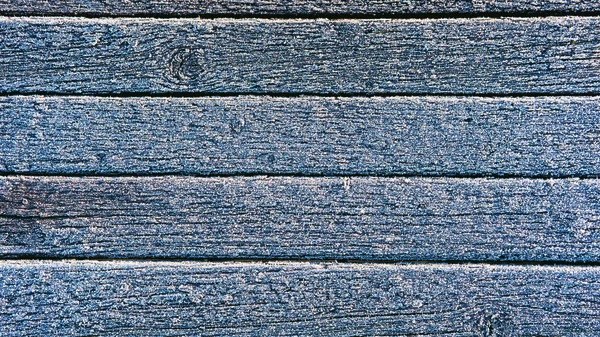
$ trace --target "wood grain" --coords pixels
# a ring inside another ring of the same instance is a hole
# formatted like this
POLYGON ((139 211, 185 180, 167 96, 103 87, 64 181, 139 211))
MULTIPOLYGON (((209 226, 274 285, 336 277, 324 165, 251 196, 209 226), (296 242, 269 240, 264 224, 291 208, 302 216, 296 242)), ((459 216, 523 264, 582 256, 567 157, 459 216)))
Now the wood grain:
POLYGON ((310 20, 224 19, 212 20, 190 19, 110 19, 1 17, 0 22, 0 64, 4 65, 0 83, 0 93, 176 93, 180 92, 245 93, 312 93, 333 94, 404 93, 495 94, 518 93, 543 94, 600 93, 600 17, 558 17, 536 18, 400 20, 310 20))
POLYGON ((222 258, 408 260, 547 261, 600 262, 600 180, 573 180, 419 178, 326 178, 262 177, 199 178, 187 177, 86 177, 3 177, 0 182, 0 256, 11 257, 175 258, 222 258))
POLYGON ((109 336, 187 336, 191 335, 214 336, 355 336, 359 335, 380 336, 597 336, 600 332, 600 306, 597 299, 600 295, 599 268, 514 266, 409 265, 272 263, 266 264, 246 263, 72 262, 3 262, 0 266, 0 332, 4 336, 80 336, 84 335, 109 336))
POLYGON ((168 98, 30 97, 0 97, 0 170, 6 172, 68 174, 164 173, 219 174, 256 173, 282 174, 382 174, 439 175, 598 176, 600 171, 600 97, 501 98, 404 97, 388 98, 335 98, 313 97, 288 98, 266 97, 168 98))
POLYGON ((103 0, 73 0, 51 1, 17 0, 0 0, 0 13, 5 14, 34 15, 109 15, 113 16, 156 15, 174 16, 183 15, 352 15, 436 14, 443 13, 513 13, 525 12, 529 13, 542 12, 587 12, 600 10, 600 4, 593 0, 546 0, 542 1, 530 0, 457 0, 453 1, 441 0, 404 0, 400 1, 384 0, 351 0, 347 1, 329 0, 256 0, 252 1, 242 0, 211 1, 207 0, 143 0, 129 1, 103 0))

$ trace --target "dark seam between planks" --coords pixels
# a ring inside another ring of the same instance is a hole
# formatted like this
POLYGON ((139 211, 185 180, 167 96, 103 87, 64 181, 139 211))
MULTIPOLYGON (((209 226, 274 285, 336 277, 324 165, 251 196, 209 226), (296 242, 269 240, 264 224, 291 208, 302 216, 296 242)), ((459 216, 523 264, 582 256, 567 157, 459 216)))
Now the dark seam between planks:
POLYGON ((512 261, 492 260, 471 260, 467 259, 463 260, 409 260, 377 259, 331 259, 309 258, 210 258, 192 257, 188 258, 170 257, 121 258, 85 257, 49 257, 44 255, 28 254, 16 256, 7 256, 0 258, 0 265, 5 261, 23 261, 58 262, 62 261, 89 262, 144 262, 148 263, 175 262, 229 263, 300 263, 323 264, 371 264, 394 265, 475 265, 483 266, 487 265, 494 266, 557 266, 555 267, 567 266, 600 267, 600 262, 576 262, 557 260, 516 260, 512 261))
POLYGON ((160 19, 182 19, 187 18, 210 19, 321 19, 334 20, 357 19, 439 19, 482 18, 530 18, 545 17, 568 16, 583 16, 587 17, 600 16, 600 11, 528 11, 506 12, 494 12, 488 11, 467 13, 463 12, 425 13, 397 13, 389 14, 371 13, 373 14, 361 13, 335 14, 334 13, 314 14, 237 14, 233 13, 223 14, 160 14, 156 13, 150 14, 122 14, 116 15, 112 14, 87 12, 77 13, 51 13, 19 11, 0 11, 0 16, 11 17, 47 17, 58 18, 62 17, 71 18, 137 18, 160 19))
POLYGON ((31 97, 35 96, 56 97, 90 97, 113 98, 190 98, 217 97, 237 97, 244 96, 253 97, 294 98, 327 97, 325 98, 358 98, 429 97, 489 98, 554 97, 590 97, 588 98, 600 97, 599 93, 595 91, 585 92, 564 92, 542 93, 488 93, 484 94, 476 93, 453 93, 443 92, 421 93, 396 92, 374 93, 346 92, 333 92, 329 93, 307 92, 280 93, 276 92, 168 92, 163 92, 159 93, 147 92, 94 93, 96 94, 71 92, 66 93, 50 91, 44 91, 24 92, 12 91, 4 92, 0 90, 0 97, 9 97, 16 96, 31 97))
POLYGON ((99 174, 89 173, 56 173, 38 172, 34 171, 30 172, 26 171, 21 172, 7 171, 0 171, 0 177, 12 177, 16 176, 31 177, 87 177, 130 178, 164 177, 217 178, 246 177, 259 177, 270 178, 285 177, 308 178, 345 178, 362 177, 385 178, 443 178, 466 179, 513 179, 546 180, 571 179, 589 180, 600 179, 600 174, 596 175, 526 175, 504 174, 381 174, 368 172, 347 174, 339 173, 304 173, 300 172, 294 173, 242 172, 224 173, 205 173, 183 172, 178 171, 147 173, 142 172, 138 173, 103 173, 99 174))

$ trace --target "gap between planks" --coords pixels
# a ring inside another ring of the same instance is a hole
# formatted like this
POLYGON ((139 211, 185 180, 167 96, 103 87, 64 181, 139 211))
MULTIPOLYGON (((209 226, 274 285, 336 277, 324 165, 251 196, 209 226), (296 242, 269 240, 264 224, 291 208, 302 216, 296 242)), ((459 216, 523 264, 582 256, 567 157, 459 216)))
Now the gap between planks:
POLYGON ((115 99, 124 98, 232 98, 303 98, 307 99, 314 98, 329 98, 333 99, 354 98, 417 98, 421 97, 426 98, 501 98, 543 98, 548 97, 567 98, 571 97, 598 98, 600 95, 594 92, 584 93, 586 92, 525 93, 456 93, 449 92, 445 93, 419 93, 403 92, 369 93, 330 93, 308 92, 291 92, 287 93, 281 92, 207 92, 131 92, 105 93, 79 93, 73 92, 65 93, 48 91, 30 92, 12 92, 0 92, 0 97, 25 97, 42 98, 46 97, 67 98, 111 98, 115 99))
POLYGON ((270 265, 274 264, 281 265, 334 265, 343 266, 360 265, 409 267, 413 266, 434 267, 442 266, 453 267, 522 267, 559 268, 582 267, 600 267, 600 261, 578 262, 558 260, 533 260, 513 261, 491 260, 411 260, 398 259, 394 260, 378 259, 345 259, 293 258, 201 258, 192 257, 184 258, 176 257, 172 258, 164 257, 125 258, 71 257, 48 257, 41 255, 20 255, 16 257, 0 257, 0 264, 30 263, 49 264, 65 264, 69 263, 76 264, 94 263, 101 264, 109 263, 136 264, 171 264, 188 263, 212 265, 270 265))
POLYGON ((0 16, 5 17, 28 17, 61 18, 104 19, 203 19, 230 19, 235 20, 254 19, 293 20, 328 20, 332 21, 345 20, 371 20, 375 19, 390 20, 415 20, 458 19, 476 19, 529 18, 562 17, 578 16, 579 17, 593 17, 600 16, 600 11, 543 11, 535 12, 531 11, 513 12, 442 13, 426 13, 362 14, 358 13, 354 14, 238 14, 234 13, 220 14, 114 14, 114 15, 103 13, 58 13, 48 14, 37 12, 32 13, 15 11, 0 11, 0 16))
POLYGON ((73 178, 148 178, 156 177, 175 178, 233 178, 240 177, 269 179, 270 178, 383 178, 416 178, 447 179, 445 178, 471 180, 469 179, 508 180, 518 179, 531 180, 595 180, 600 179, 600 175, 561 175, 557 174, 531 175, 497 174, 403 174, 357 173, 348 174, 338 173, 287 173, 250 172, 224 173, 200 173, 180 172, 176 171, 172 172, 158 172, 148 173, 146 172, 134 173, 63 173, 21 172, 5 171, 0 173, 0 177, 40 177, 73 178))
POLYGON ((469 0, 447 1, 429 1, 425 2, 416 0, 394 1, 372 1, 352 0, 343 2, 327 0, 275 1, 266 0, 248 1, 238 0, 216 1, 195 0, 175 1, 169 0, 157 1, 143 0, 127 3, 111 0, 67 0, 59 2, 43 2, 28 0, 1 0, 0 5, 0 13, 7 15, 83 16, 92 17, 150 17, 169 18, 192 17, 261 17, 356 18, 389 17, 396 18, 429 17, 427 18, 498 16, 539 16, 572 14, 585 15, 592 15, 600 12, 600 6, 597 2, 586 0, 571 1, 557 0, 536 1, 528 0, 495 0, 477 1, 469 0))

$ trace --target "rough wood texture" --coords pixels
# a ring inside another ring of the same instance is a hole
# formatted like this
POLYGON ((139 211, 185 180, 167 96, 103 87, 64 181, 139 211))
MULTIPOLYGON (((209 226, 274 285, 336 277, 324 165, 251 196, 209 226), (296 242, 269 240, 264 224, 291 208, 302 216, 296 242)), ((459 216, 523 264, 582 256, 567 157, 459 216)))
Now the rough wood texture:
POLYGON ((72 174, 91 173, 219 173, 388 174, 561 176, 600 175, 600 97, 539 98, 442 98, 438 97, 364 98, 328 98, 318 97, 284 98, 266 97, 178 98, 0 97, 0 170, 6 172, 72 174))
POLYGON ((0 62, 3 66, 0 82, 0 92, 107 93, 130 92, 168 93, 172 92, 323 93, 564 93, 600 93, 600 17, 562 17, 494 19, 377 20, 291 20, 107 19, 2 17, 0 21, 0 62))
POLYGON ((262 258, 359 259, 401 260, 451 260, 600 261, 600 180, 566 180, 415 178, 344 178, 242 177, 220 178, 166 177, 129 178, 117 177, 86 178, 44 177, 5 177, 0 180, 0 252, 1 256, 79 257, 262 258))
POLYGON ((389 0, 351 0, 347 1, 333 0, 238 0, 215 1, 205 0, 143 0, 127 1, 105 0, 72 0, 50 1, 22 0, 0 0, 0 13, 5 14, 38 15, 163 15, 169 16, 186 15, 329 15, 379 15, 457 13, 496 13, 533 12, 587 12, 600 10, 600 2, 593 0, 455 0, 403 0, 399 1, 389 0))
POLYGON ((409 265, 271 263, 267 264, 100 262, 3 262, 0 266, 0 332, 4 336, 131 336, 299 336, 459 336, 463 337, 520 336, 597 336, 600 332, 600 272, 597 268, 555 267, 409 265))

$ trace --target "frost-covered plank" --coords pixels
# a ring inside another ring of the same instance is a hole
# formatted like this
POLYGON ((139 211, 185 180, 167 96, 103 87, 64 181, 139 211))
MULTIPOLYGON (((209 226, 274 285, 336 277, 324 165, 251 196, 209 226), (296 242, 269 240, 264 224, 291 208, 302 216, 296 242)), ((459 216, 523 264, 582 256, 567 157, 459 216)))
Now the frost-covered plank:
POLYGON ((590 176, 600 175, 600 99, 596 97, 490 98, 415 97, 377 98, 336 98, 314 97, 287 98, 265 97, 162 98, 32 97, 0 97, 0 170, 4 172, 69 174, 161 173, 219 174, 253 173, 282 174, 376 174, 445 175, 590 176))
POLYGON ((517 93, 600 93, 600 17, 569 17, 477 19, 377 20, 326 20, 222 19, 214 20, 192 19, 113 19, 0 17, 0 62, 3 66, 0 78, 0 92, 17 93, 47 92, 58 93, 168 93, 181 92, 258 93, 470 93, 490 94, 517 93))
POLYGON ((513 266, 407 265, 272 263, 267 264, 245 263, 72 262, 1 262, 0 267, 0 332, 3 336, 144 336, 254 336, 258 335, 297 336, 474 336, 597 336, 600 332, 600 272, 598 268, 513 266))
POLYGON ((449 178, 370 178, 230 177, 226 178, 156 177, 127 178, 123 177, 16 177, 0 178, 0 255, 6 257, 36 256, 40 257, 173 258, 273 258, 409 260, 546 261, 600 262, 600 180, 463 179, 449 178))

